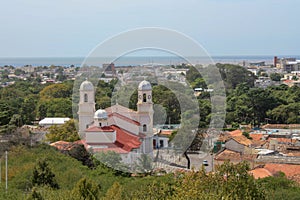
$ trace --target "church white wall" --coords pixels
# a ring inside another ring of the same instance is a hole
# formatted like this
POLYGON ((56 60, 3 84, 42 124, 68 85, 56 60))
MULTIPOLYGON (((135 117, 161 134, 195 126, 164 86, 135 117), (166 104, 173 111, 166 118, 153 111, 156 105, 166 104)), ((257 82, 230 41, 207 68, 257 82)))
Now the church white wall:
POLYGON ((92 122, 93 124, 93 116, 89 115, 85 115, 81 114, 80 116, 79 114, 79 133, 83 133, 87 128, 87 126, 91 124, 92 122))
POLYGON ((117 117, 110 117, 108 120, 109 125, 116 125, 123 129, 128 131, 134 134, 138 135, 139 133, 139 126, 136 125, 122 119, 117 117))
POLYGON ((116 139, 116 132, 86 132, 86 142, 89 143, 114 143, 116 139))
POLYGON ((153 150, 153 137, 146 137, 148 138, 144 138, 143 141, 143 153, 148 154, 152 152, 153 150))

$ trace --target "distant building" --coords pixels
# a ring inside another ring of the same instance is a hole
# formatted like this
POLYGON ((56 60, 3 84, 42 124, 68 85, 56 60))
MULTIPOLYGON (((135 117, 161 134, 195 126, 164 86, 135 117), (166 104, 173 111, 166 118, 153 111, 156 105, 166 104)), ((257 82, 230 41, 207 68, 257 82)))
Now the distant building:
POLYGON ((70 118, 45 118, 39 122, 39 125, 45 127, 49 127, 53 125, 61 125, 70 120, 70 118))
POLYGON ((260 61, 262 62, 251 62, 250 61, 249 66, 254 66, 258 67, 265 66, 265 61, 260 61))
POLYGON ((279 59, 276 57, 274 58, 274 62, 275 66, 279 69, 283 69, 282 70, 288 73, 291 73, 293 71, 300 71, 300 60, 298 60, 295 58, 283 58, 279 59))
POLYGON ((109 63, 111 64, 104 64, 102 65, 105 72, 104 71, 105 76, 111 77, 115 77, 116 75, 116 71, 114 63, 109 63))

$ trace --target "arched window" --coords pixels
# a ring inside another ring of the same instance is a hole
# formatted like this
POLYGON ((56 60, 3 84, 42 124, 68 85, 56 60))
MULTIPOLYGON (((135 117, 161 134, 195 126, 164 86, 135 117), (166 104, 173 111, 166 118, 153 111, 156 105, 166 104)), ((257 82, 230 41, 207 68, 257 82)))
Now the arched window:
POLYGON ((88 102, 88 95, 86 94, 84 94, 84 102, 88 102))
POLYGON ((143 102, 146 102, 147 101, 145 92, 143 95, 143 102))
POLYGON ((143 132, 146 132, 147 130, 147 125, 145 123, 143 126, 143 132))

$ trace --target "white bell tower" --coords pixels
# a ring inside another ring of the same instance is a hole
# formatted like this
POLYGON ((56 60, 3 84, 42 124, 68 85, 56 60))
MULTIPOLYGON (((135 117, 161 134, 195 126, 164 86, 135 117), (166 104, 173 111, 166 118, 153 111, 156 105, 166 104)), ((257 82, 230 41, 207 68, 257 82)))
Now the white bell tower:
POLYGON ((79 133, 81 136, 91 123, 93 123, 94 119, 95 107, 95 92, 94 87, 92 83, 86 80, 86 81, 83 82, 80 87, 80 93, 79 108, 78 112, 79 120, 79 133))
POLYGON ((137 112, 139 117, 140 127, 140 133, 147 135, 144 139, 143 144, 143 152, 146 153, 151 153, 153 150, 153 110, 152 93, 152 89, 151 84, 147 81, 144 80, 139 84, 138 89, 138 95, 137 112))

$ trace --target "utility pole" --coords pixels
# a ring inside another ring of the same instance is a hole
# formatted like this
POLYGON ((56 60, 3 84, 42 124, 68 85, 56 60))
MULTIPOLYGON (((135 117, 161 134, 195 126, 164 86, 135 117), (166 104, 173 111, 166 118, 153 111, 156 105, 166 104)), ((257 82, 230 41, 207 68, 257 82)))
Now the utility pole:
POLYGON ((6 182, 6 192, 8 188, 8 168, 7 163, 8 165, 7 161, 8 157, 8 153, 6 150, 5 155, 5 160, 6 164, 5 162, 6 168, 6 172, 5 176, 6 182))
POLYGON ((211 160, 212 158, 211 162, 212 168, 212 172, 214 172, 214 156, 212 151, 211 154, 211 160))
POLYGON ((1 160, 2 158, 0 156, 0 185, 2 181, 2 177, 1 164, 1 160))

